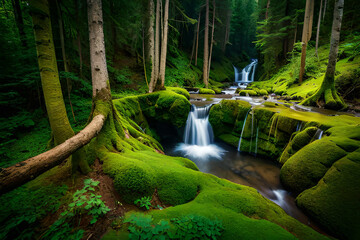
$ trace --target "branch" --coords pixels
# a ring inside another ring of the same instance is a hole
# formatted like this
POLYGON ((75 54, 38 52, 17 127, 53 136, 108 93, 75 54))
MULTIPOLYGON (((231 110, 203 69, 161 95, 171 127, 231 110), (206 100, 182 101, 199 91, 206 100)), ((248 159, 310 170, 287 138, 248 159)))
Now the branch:
POLYGON ((87 144, 99 133, 103 126, 105 121, 105 115, 96 115, 93 119, 83 130, 63 143, 48 151, 28 159, 8 168, 0 169, 0 195, 10 191, 24 184, 50 169, 58 165, 76 151, 87 144))

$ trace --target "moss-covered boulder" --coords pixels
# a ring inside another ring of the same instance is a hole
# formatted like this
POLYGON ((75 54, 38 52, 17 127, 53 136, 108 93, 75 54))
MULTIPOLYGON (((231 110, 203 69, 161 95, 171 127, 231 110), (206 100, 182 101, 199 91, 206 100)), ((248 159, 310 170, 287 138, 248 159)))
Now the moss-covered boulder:
POLYGON ((241 90, 239 93, 240 96, 258 96, 258 93, 256 91, 252 90, 241 90))
POLYGON ((211 89, 203 88, 199 88, 199 94, 215 94, 215 91, 211 89))
POLYGON ((268 91, 264 89, 260 89, 259 94, 260 95, 264 96, 269 94, 268 91))
POLYGON ((189 100, 190 99, 190 95, 188 91, 186 89, 178 87, 166 87, 166 90, 169 90, 184 96, 189 100))
POLYGON ((283 164, 293 155, 299 150, 309 143, 313 140, 315 135, 318 130, 318 128, 314 127, 309 127, 300 132, 295 132, 293 135, 292 139, 288 144, 285 149, 281 154, 279 162, 283 164))
POLYGON ((313 218, 324 226, 336 236, 342 239, 358 239, 360 235, 360 213, 360 150, 349 154, 345 157, 339 160, 328 170, 324 176, 315 187, 306 190, 299 195, 296 200, 298 206, 306 212, 313 218))
POLYGON ((223 100, 218 104, 214 105, 210 110, 209 117, 209 122, 211 123, 215 136, 219 137, 223 134, 228 134, 234 131, 238 133, 242 130, 236 129, 241 127, 245 117, 251 106, 248 102, 236 100, 223 100))

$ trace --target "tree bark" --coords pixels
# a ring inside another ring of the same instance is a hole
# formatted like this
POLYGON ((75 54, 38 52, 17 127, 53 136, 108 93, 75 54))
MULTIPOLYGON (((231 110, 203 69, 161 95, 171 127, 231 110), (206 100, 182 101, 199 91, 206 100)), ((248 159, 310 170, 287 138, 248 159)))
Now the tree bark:
POLYGON ((198 22, 197 26, 196 41, 195 56, 195 66, 197 66, 197 62, 198 50, 199 34, 200 28, 201 14, 201 10, 200 8, 198 22))
POLYGON ((318 48, 319 38, 320 28, 321 22, 322 10, 322 6, 323 0, 321 0, 320 5, 318 20, 317 27, 316 42, 315 53, 315 55, 318 59, 318 48))
MULTIPOLYGON (((59 32, 61 45, 63 62, 64 67, 64 71, 67 73, 69 72, 67 60, 66 55, 65 44, 64 29, 62 17, 62 13, 60 7, 59 3, 58 5, 58 0, 55 0, 58 16, 59 32)), ((76 122, 76 120, 72 104, 71 99, 70 92, 71 94, 71 83, 69 78, 66 78, 67 91, 69 103, 71 109, 74 122, 76 122)))
POLYGON ((231 6, 228 6, 226 17, 226 22, 225 33, 224 40, 222 48, 222 51, 225 55, 227 43, 229 42, 230 28, 231 20, 232 10, 231 6))
POLYGON ((106 61, 104 36, 103 29, 103 24, 102 5, 101 0, 87 0, 88 6, 88 23, 89 31, 90 51, 91 71, 93 91, 93 97, 96 97, 98 92, 99 92, 103 89, 110 91, 110 87, 108 74, 106 61))
POLYGON ((18 29, 21 43, 24 48, 28 47, 27 46, 26 37, 24 29, 24 24, 21 7, 19 0, 12 0, 12 4, 14 9, 14 13, 16 25, 18 29))
POLYGON ((155 27, 155 35, 154 62, 154 75, 150 82, 149 91, 150 93, 154 91, 156 85, 159 77, 160 61, 160 1, 162 0, 157 0, 156 5, 155 27))
POLYGON ((67 140, 61 144, 50 150, 34 157, 28 159, 13 166, 4 169, 0 169, 0 195, 10 191, 35 178, 41 174, 60 164, 65 159, 82 147, 89 143, 101 130, 105 120, 105 115, 96 115, 92 122, 76 135, 67 140))
POLYGON ((84 78, 83 73, 83 66, 82 51, 81 40, 80 19, 80 12, 81 8, 79 3, 78 1, 80 0, 74 0, 75 2, 76 13, 77 31, 77 43, 78 47, 79 61, 79 74, 81 79, 83 79, 84 78))
POLYGON ((206 89, 208 86, 208 59, 209 50, 208 47, 208 41, 209 23, 209 0, 206 0, 206 9, 205 22, 204 41, 204 46, 203 65, 203 81, 205 85, 206 89))
POLYGON ((149 0, 148 3, 147 24, 147 42, 146 40, 147 46, 147 60, 149 63, 151 67, 151 73, 149 87, 149 92, 153 92, 153 89, 156 76, 155 75, 155 61, 154 36, 154 17, 155 19, 154 10, 154 0, 149 0))
POLYGON ((213 13, 212 30, 211 39, 210 48, 209 59, 208 74, 207 72, 208 79, 210 76, 210 71, 211 63, 212 53, 214 38, 215 21, 215 13, 216 7, 215 0, 213 0, 213 13))
POLYGON ((265 20, 269 19, 268 18, 268 14, 270 5, 270 0, 268 0, 267 3, 265 16, 265 20))
POLYGON ((327 7, 327 0, 325 0, 323 12, 323 21, 324 21, 327 7))
POLYGON ((302 38, 302 46, 301 63, 299 77, 299 82, 302 83, 305 70, 306 58, 306 52, 307 44, 311 37, 312 29, 313 18, 314 4, 314 0, 306 0, 306 6, 305 11, 304 22, 302 38))
POLYGON ((165 0, 164 12, 163 29, 163 36, 162 40, 161 51, 160 66, 159 79, 161 82, 161 89, 163 89, 164 88, 165 80, 166 59, 167 51, 167 46, 168 30, 168 26, 169 6, 169 0, 165 0))

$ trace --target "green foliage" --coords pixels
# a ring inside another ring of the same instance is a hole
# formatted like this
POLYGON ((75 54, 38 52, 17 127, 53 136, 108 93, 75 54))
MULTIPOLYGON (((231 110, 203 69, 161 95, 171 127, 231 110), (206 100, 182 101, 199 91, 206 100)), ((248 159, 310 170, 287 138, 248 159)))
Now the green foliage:
POLYGON ((149 208, 152 207, 151 201, 151 197, 149 197, 143 196, 145 197, 141 197, 141 198, 134 201, 134 204, 140 206, 138 207, 145 208, 147 210, 151 209, 149 208))
POLYGON ((218 239, 221 235, 223 228, 221 221, 217 220, 213 220, 206 218, 202 216, 192 215, 185 216, 178 218, 174 218, 169 221, 163 220, 157 223, 154 223, 152 218, 150 215, 136 214, 132 214, 127 218, 125 219, 124 223, 129 223, 128 230, 130 232, 129 239, 218 239))
POLYGON ((50 239, 81 239, 83 235, 84 231, 80 229, 80 230, 73 229, 74 227, 74 221, 76 217, 81 217, 81 215, 86 213, 93 217, 89 224, 94 224, 101 217, 110 211, 110 210, 101 199, 101 195, 95 195, 96 189, 100 182, 89 179, 84 179, 84 186, 81 190, 77 190, 73 195, 73 201, 70 203, 65 211, 61 213, 61 217, 51 226, 45 234, 44 237, 50 239))
POLYGON ((42 186, 39 188, 30 188, 26 185, 20 187, 9 193, 0 196, 0 239, 33 239, 39 220, 48 214, 53 213, 59 209, 60 204, 60 200, 64 195, 67 190, 67 186, 55 186, 51 185, 47 186, 42 186))
POLYGON ((157 239, 161 240, 170 238, 168 236, 170 225, 168 221, 162 220, 158 223, 156 224, 152 223, 152 217, 148 215, 138 214, 133 214, 125 220, 124 223, 129 223, 128 231, 130 232, 129 237, 131 239, 139 239, 143 240, 148 239, 157 239))

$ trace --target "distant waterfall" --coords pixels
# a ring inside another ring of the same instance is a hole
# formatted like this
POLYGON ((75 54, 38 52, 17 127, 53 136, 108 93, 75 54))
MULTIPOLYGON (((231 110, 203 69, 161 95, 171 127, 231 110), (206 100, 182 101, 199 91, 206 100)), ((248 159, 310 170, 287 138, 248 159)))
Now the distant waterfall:
POLYGON ((214 136, 212 128, 209 122, 209 114, 211 105, 203 107, 197 107, 193 104, 188 116, 184 133, 184 142, 178 145, 175 150, 178 151, 183 152, 184 155, 192 159, 199 159, 206 160, 209 158, 214 158, 221 159, 221 158, 225 151, 221 148, 214 144, 214 136))
POLYGON ((257 59, 253 59, 252 62, 243 69, 242 68, 241 74, 238 69, 234 66, 235 80, 236 83, 249 83, 254 81, 255 74, 257 63, 258 65, 258 61, 257 59), (249 76, 251 76, 250 80, 249 77, 249 76))
POLYGON ((209 112, 211 105, 203 107, 197 107, 194 105, 192 105, 192 108, 188 116, 186 125, 185 129, 184 140, 185 145, 186 144, 203 146, 210 145, 213 141, 213 131, 211 126, 208 120, 209 116, 209 112))

